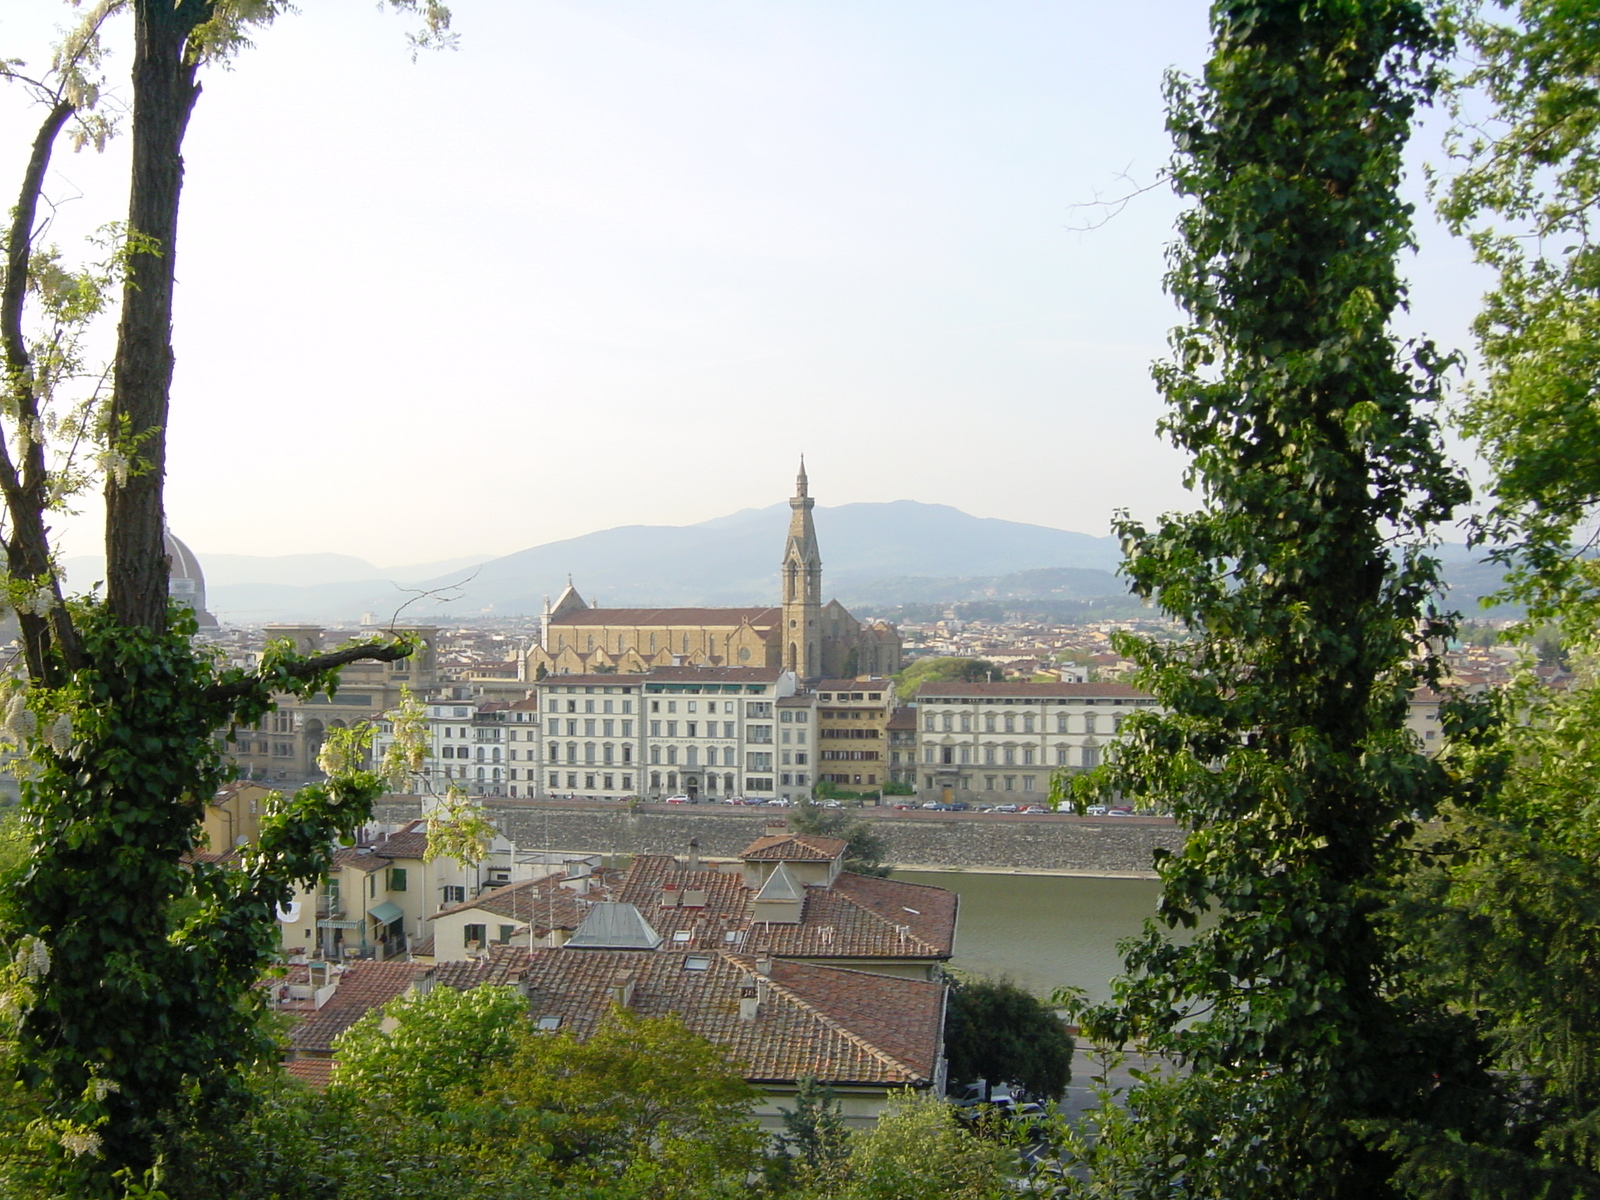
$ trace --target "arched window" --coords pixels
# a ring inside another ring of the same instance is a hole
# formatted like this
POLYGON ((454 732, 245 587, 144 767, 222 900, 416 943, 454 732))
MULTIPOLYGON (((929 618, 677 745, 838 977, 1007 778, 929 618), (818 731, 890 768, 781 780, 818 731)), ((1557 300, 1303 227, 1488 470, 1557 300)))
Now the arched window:
POLYGON ((478 767, 476 773, 476 777, 478 781, 483 781, 485 778, 485 769, 482 767, 478 767))
POLYGON ((682 635, 682 653, 685 655, 689 654, 690 650, 690 635, 686 633, 682 635))
POLYGON ((591 633, 587 638, 587 650, 591 652, 595 649, 595 637, 591 633))

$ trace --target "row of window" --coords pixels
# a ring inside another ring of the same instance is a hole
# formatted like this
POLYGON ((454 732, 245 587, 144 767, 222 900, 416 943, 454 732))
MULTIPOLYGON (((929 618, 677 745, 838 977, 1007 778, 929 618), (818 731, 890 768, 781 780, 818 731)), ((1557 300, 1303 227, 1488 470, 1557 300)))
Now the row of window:
MULTIPOLYGON (((691 746, 683 748, 673 745, 666 746, 652 745, 650 749, 650 761, 652 765, 678 765, 681 751, 683 766, 699 766, 700 747, 691 746)), ((737 762, 737 750, 731 746, 720 749, 721 765, 734 766, 737 762)), ((704 751, 706 766, 719 766, 719 747, 708 747, 704 751)))
MULTIPOLYGON (((995 746, 981 747, 983 765, 1045 765, 1045 756, 1031 747, 995 746)), ((967 745, 941 747, 925 746, 923 761, 927 764, 950 765, 970 765, 978 763, 977 748, 967 745)), ((1082 746, 1080 765, 1086 768, 1098 765, 1101 751, 1096 746, 1082 746)), ((1069 746, 1057 746, 1054 750, 1054 766, 1069 766, 1069 746)))
MULTIPOLYGON (((1014 791, 1033 792, 1037 790, 1036 777, 1029 775, 1020 776, 1010 775, 985 775, 983 779, 983 790, 992 791, 1014 791)), ((959 780, 959 790, 967 791, 972 790, 973 776, 961 776, 959 780)), ((931 776, 924 776, 927 789, 933 789, 936 785, 935 778, 931 776)))
MULTIPOLYGON (((1031 713, 981 714, 982 732, 991 733, 1001 732, 1030 734, 1044 731, 1043 718, 1031 713)), ((924 715, 923 732, 975 732, 979 715, 965 712, 958 714, 929 712, 924 715)), ((1082 714, 1080 719, 1083 733, 1094 733, 1098 731, 1097 714, 1082 714)), ((1064 734, 1069 732, 1069 714, 1057 713, 1054 722, 1056 733, 1064 734)), ((1109 730, 1113 733, 1119 729, 1124 718, 1123 714, 1111 714, 1109 730)))
MULTIPOLYGON (((598 736, 609 737, 618 736, 617 730, 620 726, 620 736, 626 738, 632 737, 634 721, 630 720, 609 720, 583 719, 582 724, 582 735, 590 737, 598 736)), ((566 736, 579 736, 580 732, 579 728, 580 722, 576 719, 567 719, 566 724, 566 736)), ((561 721, 551 721, 550 735, 561 736, 561 721)))
MULTIPOLYGON (((583 763, 591 764, 599 763, 610 764, 617 762, 627 765, 632 764, 633 748, 632 743, 622 743, 620 749, 613 743, 598 744, 591 742, 582 744, 583 763)), ((580 744, 573 742, 565 743, 565 761, 570 764, 579 762, 580 744)), ((549 745, 549 761, 556 763, 562 762, 562 743, 552 741, 549 745)))
MULTIPOLYGON (((631 792, 633 788, 633 775, 629 773, 618 774, 585 772, 581 776, 583 790, 591 792, 598 790, 631 792)), ((580 773, 568 772, 565 774, 566 788, 572 792, 580 789, 580 773)), ((556 790, 562 788, 562 772, 551 771, 548 777, 549 789, 556 790)))
MULTIPOLYGON (((598 711, 605 714, 610 714, 616 711, 626 714, 633 713, 633 700, 624 698, 619 703, 608 698, 598 702, 601 706, 598 711), (613 710, 616 703, 621 705, 620 710, 613 710)), ((552 697, 548 699, 547 712, 552 713, 579 713, 579 701, 571 699, 561 700, 552 697)), ((581 701, 583 713, 592 714, 597 712, 597 701, 592 699, 581 701)))

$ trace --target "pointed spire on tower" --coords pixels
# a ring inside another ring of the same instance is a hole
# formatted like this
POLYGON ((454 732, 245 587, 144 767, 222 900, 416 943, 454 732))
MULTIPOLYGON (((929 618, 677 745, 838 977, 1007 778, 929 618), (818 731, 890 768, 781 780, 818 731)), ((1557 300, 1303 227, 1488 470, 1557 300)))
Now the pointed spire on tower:
POLYGON ((808 478, 805 468, 803 452, 800 457, 799 466, 797 477, 797 488, 796 495, 799 497, 804 497, 808 495, 808 478))

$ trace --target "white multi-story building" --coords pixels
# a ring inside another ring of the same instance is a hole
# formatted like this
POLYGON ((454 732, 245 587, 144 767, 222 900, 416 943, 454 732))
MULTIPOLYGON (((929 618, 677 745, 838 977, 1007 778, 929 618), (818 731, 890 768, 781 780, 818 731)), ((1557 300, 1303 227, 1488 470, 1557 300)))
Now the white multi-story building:
POLYGON ((1102 762, 1106 746, 1117 739, 1123 718, 1139 708, 1156 705, 1153 696, 1121 683, 1016 683, 945 683, 924 685, 916 698, 919 788, 926 798, 975 802, 1039 802, 1049 793, 1052 772, 1066 768, 1087 769, 1102 762))
POLYGON ((644 759, 643 675, 596 674, 551 676, 535 684, 541 744, 536 753, 540 766, 527 769, 532 782, 525 794, 543 797, 588 796, 616 799, 640 794, 641 765, 644 759))
MULTIPOLYGON (((425 701, 428 758, 423 768, 423 789, 441 793, 453 785, 472 795, 532 796, 533 765, 538 762, 538 713, 532 698, 512 703, 487 701, 463 694, 433 696, 425 701)), ((392 711, 375 722, 373 753, 375 761, 381 762, 394 738, 392 711)))
POLYGON ((763 799, 775 798, 778 790, 778 703, 797 692, 796 674, 775 668, 715 667, 662 667, 642 676, 645 703, 645 752, 648 759, 643 791, 650 798, 680 794, 696 799, 721 799, 747 795, 763 799))

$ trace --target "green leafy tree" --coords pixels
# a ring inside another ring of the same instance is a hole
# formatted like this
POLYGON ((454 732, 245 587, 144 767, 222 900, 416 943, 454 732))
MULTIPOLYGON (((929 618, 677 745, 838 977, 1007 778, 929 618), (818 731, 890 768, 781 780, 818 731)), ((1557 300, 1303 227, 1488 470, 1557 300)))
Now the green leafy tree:
POLYGON ((551 1159, 559 1178, 598 1183, 653 1162, 663 1171, 674 1161, 741 1175, 759 1160, 761 1138, 749 1109, 757 1094, 719 1049, 686 1028, 676 1017, 645 1018, 619 1007, 585 1040, 566 1033, 542 1034, 530 1031, 519 1038, 512 1055, 486 1077, 485 1093, 524 1113, 537 1114, 539 1132, 549 1145, 551 1159), (701 1148, 694 1154, 684 1153, 689 1144, 701 1148))
POLYGON ((1400 346, 1388 322, 1405 297, 1395 257, 1410 244, 1410 210, 1396 192, 1413 112, 1436 87, 1432 64, 1442 45, 1421 4, 1410 0, 1220 0, 1212 6, 1213 52, 1201 81, 1170 80, 1168 124, 1178 146, 1170 177, 1192 201, 1169 259, 1168 289, 1189 313, 1155 375, 1170 405, 1161 428, 1191 456, 1201 509, 1147 526, 1120 518, 1131 589, 1187 625, 1190 641, 1118 640, 1166 711, 1132 718, 1116 761, 1076 785, 1084 796, 1110 788, 1171 811, 1189 831, 1182 851, 1158 855, 1162 923, 1199 929, 1182 945, 1153 925, 1131 943, 1114 1004, 1082 1014, 1088 1033, 1117 1045, 1137 1040, 1188 1067, 1187 1076, 1134 1088, 1128 1100, 1139 1116, 1084 1186, 1092 1194, 1361 1197, 1396 1195, 1396 1157, 1374 1145, 1366 1123, 1431 1121, 1449 1107, 1469 1129, 1472 1104, 1489 1088, 1469 1020, 1402 991, 1398 949, 1380 926, 1380 890, 1404 868, 1415 812, 1431 810, 1442 780, 1403 729, 1409 690, 1440 678, 1432 647, 1452 626, 1432 609, 1439 568, 1427 552, 1431 531, 1469 497, 1463 478, 1446 463, 1431 412, 1446 364, 1427 342, 1400 346))
POLYGON ((846 1171, 847 1182, 832 1195, 844 1200, 995 1200, 1013 1194, 1008 1186, 1015 1162, 1014 1152, 991 1140, 976 1138, 960 1127, 949 1104, 921 1093, 896 1094, 875 1126, 854 1136, 846 1171))
POLYGON ((832 808, 810 801, 803 801, 789 815, 789 825, 794 832, 842 839, 848 843, 844 863, 844 869, 859 874, 878 877, 888 876, 890 869, 883 861, 888 851, 887 843, 870 822, 856 818, 842 809, 832 808))
MULTIPOLYGON (((196 843, 203 805, 229 775, 218 733, 260 720, 278 694, 332 693, 340 666, 360 659, 397 660, 411 651, 402 640, 380 639, 311 658, 271 645, 255 671, 228 669, 192 646, 193 616, 169 603, 163 498, 182 143, 204 65, 226 60, 286 6, 273 0, 106 0, 85 9, 46 69, 7 59, 3 71, 44 113, 4 235, 0 314, 4 401, 0 409, 0 497, 4 502, 5 597, 21 624, 26 681, 6 696, 5 727, 22 753, 22 816, 32 844, 31 869, 17 890, 7 940, 40 948, 38 977, 19 1031, 19 1061, 27 1083, 45 1094, 60 1191, 87 1196, 107 1193, 151 1166, 155 1143, 179 1108, 199 1097, 218 1105, 240 1096, 240 1071, 276 1049, 258 1030, 255 983, 274 941, 273 908, 326 869, 328 844, 363 823, 382 784, 373 773, 351 768, 270 807, 259 846, 230 868, 182 863, 196 843), (97 110, 107 19, 125 14, 132 31, 130 211, 103 263, 76 269, 41 239, 40 198, 55 146, 65 135, 98 147, 114 128, 97 110), (47 536, 51 518, 98 476, 105 491, 106 596, 66 603, 47 536), (92 322, 116 306, 119 319, 108 397, 85 351, 92 322)), ((432 0, 393 0, 424 15, 424 40, 444 35, 448 14, 432 0)), ((343 736, 346 760, 360 757, 352 733, 343 736)))
POLYGON ((528 1001, 513 988, 482 986, 463 991, 436 985, 423 994, 406 994, 365 1015, 339 1037, 334 1048, 337 1062, 331 1089, 349 1092, 366 1103, 392 1106, 404 1118, 415 1118, 444 1110, 453 1091, 477 1088, 487 1067, 508 1057, 527 1018, 528 1001))
POLYGON ((948 656, 919 659, 895 676, 897 694, 904 700, 913 699, 923 684, 955 682, 981 682, 1004 679, 1004 669, 986 660, 963 657, 948 656))
POLYGON ((1060 1016, 1039 998, 1010 980, 973 977, 958 979, 951 988, 946 1023, 946 1045, 951 1083, 967 1085, 981 1079, 992 1085, 1005 1081, 1021 1087, 1032 1097, 1043 1100, 1060 1100, 1070 1080, 1074 1043, 1060 1016))
POLYGON ((837 1179, 848 1157, 850 1134, 844 1123, 839 1102, 832 1089, 810 1076, 798 1081, 794 1109, 782 1109, 784 1133, 779 1137, 772 1169, 768 1173, 769 1186, 781 1190, 793 1186, 828 1186, 837 1179))
POLYGON ((1453 230, 1469 237, 1477 260, 1493 270, 1496 280, 1473 327, 1487 376, 1469 395, 1462 425, 1491 467, 1493 505, 1479 525, 1479 538, 1500 545, 1495 556, 1511 564, 1510 587, 1537 618, 1556 616, 1589 630, 1600 616, 1600 561, 1572 550, 1589 537, 1588 524, 1600 496, 1600 248, 1594 236, 1600 205, 1600 93, 1595 86, 1600 33, 1591 5, 1570 0, 1523 0, 1487 4, 1468 0, 1449 5, 1472 65, 1454 85, 1457 121, 1448 146, 1458 170, 1442 190, 1440 212, 1453 230))

